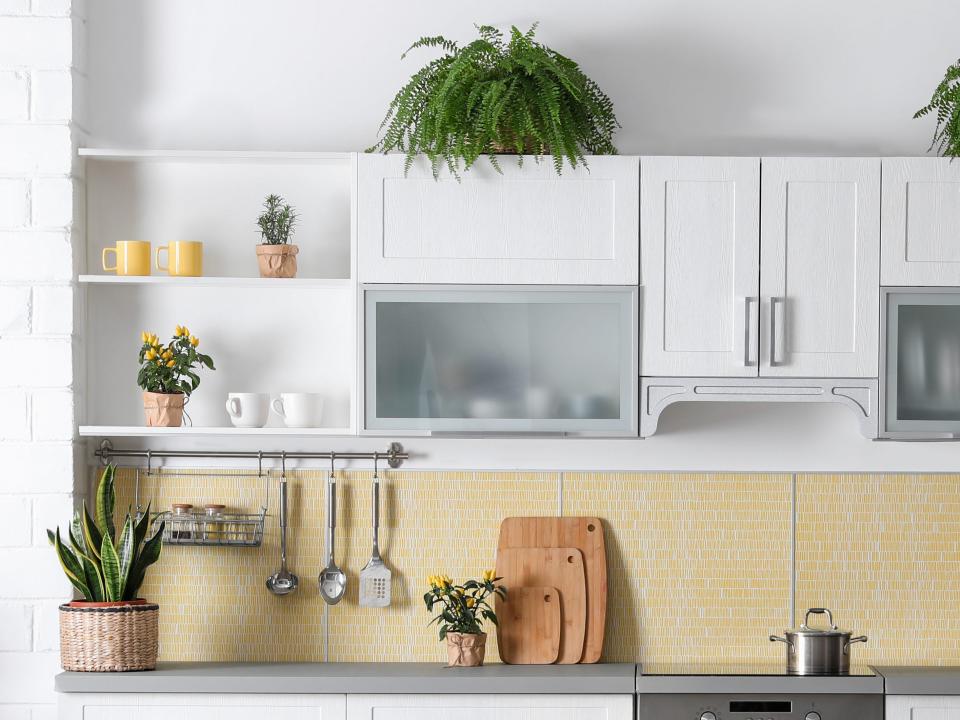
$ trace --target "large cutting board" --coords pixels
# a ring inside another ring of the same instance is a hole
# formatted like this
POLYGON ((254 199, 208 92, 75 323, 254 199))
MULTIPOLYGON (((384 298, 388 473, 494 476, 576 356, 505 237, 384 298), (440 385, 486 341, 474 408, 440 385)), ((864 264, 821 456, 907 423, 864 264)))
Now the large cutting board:
POLYGON ((586 594, 584 569, 582 553, 576 548, 506 548, 498 551, 496 572, 509 591, 521 587, 555 587, 559 593, 561 606, 561 627, 559 664, 573 664, 579 662, 583 652, 586 618, 586 594))
POLYGON ((506 599, 497 598, 496 609, 499 622, 497 629, 498 646, 501 660, 509 664, 553 664, 559 658, 561 631, 561 603, 558 591, 553 587, 515 587, 508 590, 506 599))
POLYGON ((607 598, 607 569, 603 526, 598 517, 514 517, 504 519, 500 528, 498 551, 508 548, 531 547, 576 547, 582 552, 585 570, 587 603, 586 633, 582 663, 594 663, 600 660, 604 642, 607 598))

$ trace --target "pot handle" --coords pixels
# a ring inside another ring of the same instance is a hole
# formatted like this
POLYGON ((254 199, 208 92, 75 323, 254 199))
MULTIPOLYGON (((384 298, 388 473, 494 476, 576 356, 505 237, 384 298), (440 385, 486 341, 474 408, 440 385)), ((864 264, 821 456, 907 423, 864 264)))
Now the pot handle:
POLYGON ((851 638, 844 646, 844 654, 848 654, 851 645, 857 643, 865 643, 868 641, 868 637, 864 635, 851 638))
POLYGON ((836 629, 837 626, 833 624, 832 614, 830 610, 826 608, 809 608, 806 612, 802 627, 806 628, 809 627, 808 622, 810 614, 826 614, 827 616, 828 622, 830 629, 836 629))
POLYGON ((768 639, 772 642, 781 642, 788 645, 790 647, 790 651, 793 652, 794 650, 794 644, 788 639, 784 637, 774 635, 770 635, 768 639))

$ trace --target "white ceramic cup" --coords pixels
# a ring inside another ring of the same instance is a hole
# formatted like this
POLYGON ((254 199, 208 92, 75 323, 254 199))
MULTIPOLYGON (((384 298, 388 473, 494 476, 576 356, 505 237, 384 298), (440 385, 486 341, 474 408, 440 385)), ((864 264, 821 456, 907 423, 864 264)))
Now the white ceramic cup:
POLYGON ((302 428, 319 427, 322 419, 323 399, 322 395, 307 393, 281 393, 279 397, 274 398, 271 403, 272 410, 281 417, 287 427, 297 427, 302 428))
POLYGON ((226 402, 226 410, 234 427, 257 428, 264 427, 268 420, 270 403, 268 394, 262 393, 229 393, 226 402))

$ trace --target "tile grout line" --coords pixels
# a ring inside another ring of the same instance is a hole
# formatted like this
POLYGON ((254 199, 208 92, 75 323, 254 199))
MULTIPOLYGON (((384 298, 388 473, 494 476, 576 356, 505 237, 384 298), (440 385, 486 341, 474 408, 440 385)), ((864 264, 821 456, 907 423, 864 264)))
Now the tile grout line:
POLYGON ((791 476, 791 538, 790 561, 790 616, 788 627, 795 627, 796 611, 797 569, 796 555, 797 541, 797 476, 794 472, 791 476))

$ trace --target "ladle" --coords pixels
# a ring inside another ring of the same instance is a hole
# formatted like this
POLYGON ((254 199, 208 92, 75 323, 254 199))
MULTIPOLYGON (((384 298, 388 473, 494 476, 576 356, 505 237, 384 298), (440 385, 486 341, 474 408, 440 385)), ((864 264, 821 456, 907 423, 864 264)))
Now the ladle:
POLYGON ((285 474, 285 454, 281 453, 281 468, 279 512, 279 520, 281 535, 281 562, 280 569, 266 580, 266 586, 273 594, 282 596, 293 592, 298 588, 298 576, 287 569, 286 551, 287 519, 287 482, 285 474))

